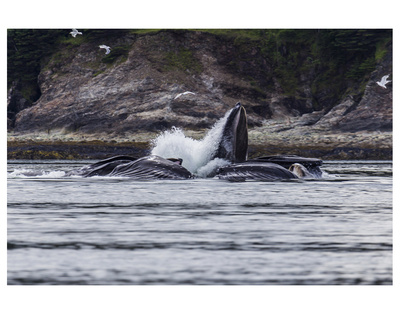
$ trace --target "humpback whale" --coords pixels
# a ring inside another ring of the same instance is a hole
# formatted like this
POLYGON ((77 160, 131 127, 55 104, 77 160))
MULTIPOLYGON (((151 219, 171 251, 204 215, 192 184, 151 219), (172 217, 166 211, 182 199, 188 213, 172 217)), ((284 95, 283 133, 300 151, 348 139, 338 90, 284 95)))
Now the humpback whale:
POLYGON ((244 181, 248 180, 269 181, 283 180, 305 178, 318 178, 322 176, 322 172, 319 167, 322 163, 321 159, 311 158, 307 158, 294 155, 278 155, 274 156, 268 156, 247 160, 245 162, 228 165, 224 167, 218 168, 216 176, 220 179, 231 181, 244 181))
MULTIPOLYGON (((182 166, 182 159, 163 158, 166 154, 161 157, 159 153, 153 150, 151 155, 138 159, 128 156, 118 156, 106 159, 74 171, 68 173, 71 175, 80 175, 85 177, 98 176, 125 176, 135 178, 155 178, 159 179, 180 178, 190 178, 194 176, 187 169, 182 166), (180 160, 180 164, 175 163, 180 160)), ((227 112, 225 116, 220 122, 224 121, 223 125, 217 127, 209 140, 210 146, 205 145, 201 146, 208 151, 190 151, 191 147, 187 147, 187 150, 181 153, 186 156, 175 156, 179 158, 187 157, 189 161, 193 154, 203 154, 207 158, 203 162, 208 162, 215 159, 222 159, 231 162, 244 162, 247 158, 248 139, 247 126, 247 119, 245 110, 241 104, 237 103, 234 108, 227 112)), ((173 150, 167 154, 175 154, 178 152, 173 150)))
POLYGON ((265 163, 253 162, 247 162, 243 163, 235 164, 225 166, 218 169, 216 176, 220 179, 231 181, 244 181, 248 180, 267 181, 294 179, 299 178, 294 173, 279 165, 274 163, 264 162, 265 163))
POLYGON ((306 176, 313 177, 317 178, 322 176, 322 172, 320 167, 323 163, 321 159, 301 157, 296 155, 274 155, 272 156, 265 156, 257 158, 247 160, 246 162, 269 163, 274 163, 279 165, 289 170, 293 165, 298 164, 299 166, 291 168, 293 169, 301 167, 303 172, 307 174, 306 176))
POLYGON ((136 160, 134 157, 121 155, 122 156, 117 156, 105 159, 90 165, 85 166, 79 169, 70 171, 67 175, 78 175, 86 177, 99 176, 104 176, 110 174, 115 167, 121 164, 127 163, 136 160))
MULTIPOLYGON (((208 148, 207 152, 189 150, 182 150, 177 154, 182 155, 190 159, 194 154, 204 154, 209 153, 208 162, 219 159, 226 161, 222 167, 217 168, 209 173, 220 179, 235 181, 255 180, 268 181, 293 179, 322 176, 322 172, 319 168, 322 164, 322 160, 314 158, 307 158, 294 155, 284 155, 266 156, 247 160, 248 150, 248 133, 246 112, 243 106, 238 102, 233 109, 227 112, 221 123, 212 135, 213 144, 209 146, 201 146, 208 148), (226 162, 231 163, 226 166, 226 162)), ((151 155, 140 158, 136 158, 128 156, 118 156, 106 159, 70 172, 69 175, 80 175, 86 177, 98 176, 125 177, 136 179, 189 179, 195 177, 188 169, 195 173, 193 169, 183 167, 181 156, 177 158, 163 158, 153 150, 151 155)), ((173 149, 168 155, 172 152, 177 153, 173 149)))
POLYGON ((102 160, 89 166, 85 166, 77 170, 72 171, 67 175, 80 175, 84 177, 102 176, 121 177, 129 177, 142 180, 149 179, 187 179, 192 178, 192 174, 182 166, 182 159, 172 158, 168 158, 168 159, 153 155, 137 158, 122 155, 102 160))
POLYGON ((232 162, 243 162, 247 159, 248 149, 248 140, 247 117, 246 112, 243 106, 238 102, 232 110, 227 118, 217 150, 212 159, 216 158, 220 158, 228 160, 232 162))
POLYGON ((117 165, 108 176, 127 177, 138 179, 169 179, 176 180, 189 179, 193 177, 191 173, 185 168, 181 166, 182 160, 174 158, 167 159, 154 155, 149 155, 130 162, 117 165))

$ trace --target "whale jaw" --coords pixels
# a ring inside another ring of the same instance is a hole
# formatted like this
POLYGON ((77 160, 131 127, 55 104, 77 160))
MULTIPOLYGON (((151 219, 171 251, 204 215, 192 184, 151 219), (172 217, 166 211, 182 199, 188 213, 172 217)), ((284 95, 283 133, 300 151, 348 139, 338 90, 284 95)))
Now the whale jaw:
POLYGON ((214 158, 222 158, 230 161, 235 163, 238 162, 242 162, 246 161, 247 157, 248 145, 248 140, 247 117, 246 112, 243 106, 239 103, 237 103, 230 113, 225 124, 220 142, 214 158))

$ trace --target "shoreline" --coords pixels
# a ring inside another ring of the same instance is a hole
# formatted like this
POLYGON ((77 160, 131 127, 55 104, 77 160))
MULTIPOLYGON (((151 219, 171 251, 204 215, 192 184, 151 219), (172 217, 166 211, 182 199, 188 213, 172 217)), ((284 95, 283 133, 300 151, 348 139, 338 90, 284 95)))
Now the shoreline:
MULTIPOLYGON (((289 154, 307 157, 319 158, 323 160, 355 160, 359 159, 372 160, 392 160, 392 132, 381 132, 377 131, 369 132, 345 133, 322 132, 311 133, 295 132, 291 130, 271 133, 256 128, 249 131, 249 145, 248 156, 252 158, 269 155, 289 154)), ((144 133, 121 134, 117 136, 108 134, 83 134, 75 133, 65 134, 59 133, 47 134, 43 133, 25 134, 18 134, 8 133, 7 140, 7 160, 18 160, 25 159, 29 160, 56 159, 103 159, 118 155, 129 155, 135 157, 141 157, 147 155, 151 152, 152 141, 162 132, 142 132, 144 133)), ((202 139, 208 130, 184 130, 185 135, 195 139, 202 139)))

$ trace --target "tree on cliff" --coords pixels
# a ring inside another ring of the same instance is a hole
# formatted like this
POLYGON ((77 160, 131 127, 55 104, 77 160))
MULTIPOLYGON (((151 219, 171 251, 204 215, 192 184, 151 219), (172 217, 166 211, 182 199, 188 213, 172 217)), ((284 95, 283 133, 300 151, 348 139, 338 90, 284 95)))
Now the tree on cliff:
POLYGON ((25 82, 30 82, 36 80, 41 68, 41 62, 43 58, 50 55, 56 47, 58 38, 62 36, 63 30, 41 29, 8 29, 7 34, 7 82, 8 86, 15 80, 21 80, 25 82))

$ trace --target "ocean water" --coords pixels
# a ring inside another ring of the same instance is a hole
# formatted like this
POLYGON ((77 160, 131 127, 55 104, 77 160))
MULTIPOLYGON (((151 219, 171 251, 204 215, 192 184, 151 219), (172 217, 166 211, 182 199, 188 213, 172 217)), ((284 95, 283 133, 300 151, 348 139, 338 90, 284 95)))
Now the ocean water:
POLYGON ((8 161, 7 196, 7 285, 392 285, 392 259, 392 161, 325 161, 323 166, 324 176, 320 179, 273 182, 231 182, 210 178, 179 181, 135 181, 128 178, 96 177, 87 178, 63 176, 66 172, 94 161, 8 161))

